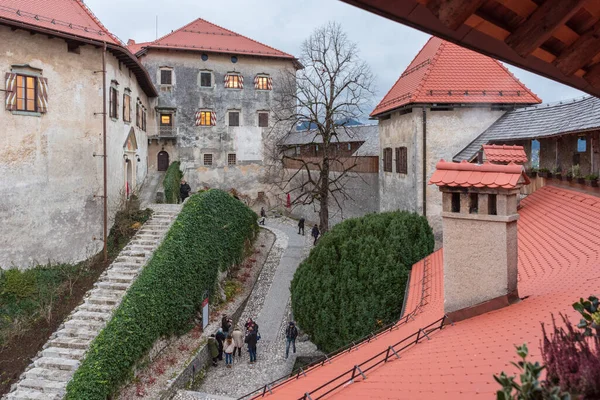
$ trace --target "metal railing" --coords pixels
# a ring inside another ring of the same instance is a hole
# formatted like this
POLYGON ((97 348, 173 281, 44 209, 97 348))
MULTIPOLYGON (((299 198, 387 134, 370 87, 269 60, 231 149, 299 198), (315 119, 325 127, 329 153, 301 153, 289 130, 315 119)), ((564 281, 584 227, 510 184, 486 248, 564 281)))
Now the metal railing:
POLYGON ((174 126, 158 126, 156 127, 151 127, 153 128, 148 127, 147 132, 146 132, 149 137, 165 137, 170 138, 178 136, 178 134, 179 128, 174 126))
POLYGON ((333 359, 342 354, 344 354, 361 345, 377 338, 383 334, 390 332, 409 322, 409 320, 415 320, 414 316, 420 311, 422 307, 428 304, 430 284, 429 272, 430 264, 429 257, 424 259, 423 276, 421 280, 421 298, 419 304, 407 315, 394 322, 376 330, 360 339, 332 352, 300 369, 298 372, 283 376, 260 387, 236 399, 241 400, 251 397, 249 400, 254 400, 263 397, 268 393, 272 393, 272 390, 282 385, 292 379, 299 379, 300 375, 306 376, 306 373, 311 371, 318 367, 324 366, 326 362, 331 363, 333 359))

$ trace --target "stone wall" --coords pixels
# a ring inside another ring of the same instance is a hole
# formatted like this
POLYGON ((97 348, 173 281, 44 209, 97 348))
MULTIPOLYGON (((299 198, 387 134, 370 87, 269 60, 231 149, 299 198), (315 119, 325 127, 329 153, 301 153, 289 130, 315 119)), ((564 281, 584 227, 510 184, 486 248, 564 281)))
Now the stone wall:
MULTIPOLYGON (((0 143, 0 199, 0 219, 3 223, 0 239, 0 267, 7 268, 13 266, 25 268, 38 263, 79 261, 98 251, 101 247, 102 229, 102 201, 103 173, 102 158, 92 154, 102 155, 102 115, 94 115, 102 112, 102 74, 94 72, 102 69, 102 49, 86 45, 79 48, 79 54, 67 51, 67 43, 63 40, 0 26, 0 76, 26 63, 48 79, 48 113, 29 114, 7 111, 3 106, 0 112, 3 139, 0 143)), ((148 109, 152 109, 145 94, 138 85, 135 76, 111 54, 107 53, 107 88, 113 79, 119 82, 119 119, 107 121, 108 155, 108 193, 111 218, 119 204, 125 184, 126 164, 123 157, 126 139, 132 128, 138 145, 137 157, 131 157, 133 180, 138 185, 144 180, 147 170, 147 139, 145 133, 122 119, 123 90, 127 87, 131 89, 133 116, 135 122, 135 102, 138 96, 148 109)), ((148 123, 153 120, 149 113, 148 123)))

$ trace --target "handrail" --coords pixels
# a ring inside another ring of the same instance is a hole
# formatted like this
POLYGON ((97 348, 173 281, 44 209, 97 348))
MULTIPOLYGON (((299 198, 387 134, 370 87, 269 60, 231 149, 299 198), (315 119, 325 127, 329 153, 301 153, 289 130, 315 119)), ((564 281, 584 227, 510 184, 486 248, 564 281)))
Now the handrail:
POLYGON ((295 379, 299 379, 300 374, 306 375, 307 372, 311 371, 319 366, 323 366, 325 362, 329 362, 336 357, 361 345, 366 341, 368 343, 373 339, 377 338, 384 333, 393 331, 395 327, 398 328, 405 324, 417 314, 423 306, 428 305, 425 301, 428 296, 429 282, 428 278, 429 268, 429 256, 423 259, 424 264, 423 269, 423 276, 421 280, 421 298, 419 304, 407 315, 398 319, 397 321, 380 328, 358 340, 340 348, 309 364, 295 374, 289 374, 276 379, 242 396, 237 398, 237 400, 242 400, 250 396, 253 396, 248 400, 255 400, 266 395, 267 391, 269 392, 285 383, 288 379, 292 379, 295 375, 295 379))

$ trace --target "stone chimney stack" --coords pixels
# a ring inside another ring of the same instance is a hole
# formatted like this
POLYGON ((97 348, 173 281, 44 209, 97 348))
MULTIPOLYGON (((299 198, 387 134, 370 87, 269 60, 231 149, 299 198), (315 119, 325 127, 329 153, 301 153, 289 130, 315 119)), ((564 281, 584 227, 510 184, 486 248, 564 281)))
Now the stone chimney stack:
POLYGON ((452 321, 458 321, 497 309, 518 301, 517 282, 518 247, 517 233, 517 222, 519 218, 517 211, 518 196, 521 186, 530 183, 522 166, 511 163, 507 165, 461 163, 446 162, 442 159, 437 165, 429 184, 436 184, 442 193, 443 206, 444 290, 445 302, 443 308, 452 321))

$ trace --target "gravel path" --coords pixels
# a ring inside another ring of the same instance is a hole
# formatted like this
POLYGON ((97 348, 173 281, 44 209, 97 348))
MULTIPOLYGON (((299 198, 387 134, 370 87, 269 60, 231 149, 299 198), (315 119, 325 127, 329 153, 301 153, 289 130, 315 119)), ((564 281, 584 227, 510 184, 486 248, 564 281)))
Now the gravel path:
MULTIPOLYGON (((297 355, 313 355, 317 348, 310 342, 297 342, 297 353, 285 360, 285 328, 290 318, 290 309, 289 304, 290 296, 289 287, 295 271, 310 250, 312 243, 309 236, 298 235, 295 221, 283 218, 267 220, 266 228, 271 230, 277 237, 274 248, 283 252, 278 263, 271 266, 268 259, 264 268, 240 320, 245 322, 250 316, 258 322, 261 339, 258 344, 256 364, 249 364, 248 351, 243 351, 241 359, 236 358, 232 369, 225 368, 222 361, 218 367, 210 368, 200 386, 196 388, 197 392, 180 391, 175 399, 179 400, 218 399, 237 398, 291 372, 297 355)), ((275 250, 274 255, 282 254, 275 250)))

